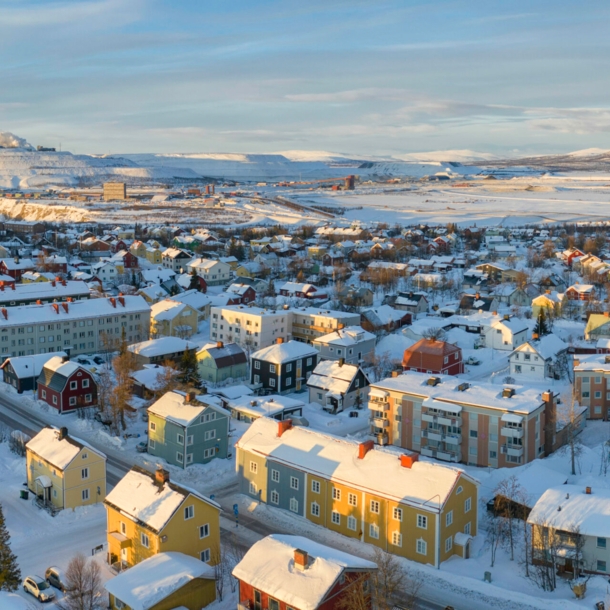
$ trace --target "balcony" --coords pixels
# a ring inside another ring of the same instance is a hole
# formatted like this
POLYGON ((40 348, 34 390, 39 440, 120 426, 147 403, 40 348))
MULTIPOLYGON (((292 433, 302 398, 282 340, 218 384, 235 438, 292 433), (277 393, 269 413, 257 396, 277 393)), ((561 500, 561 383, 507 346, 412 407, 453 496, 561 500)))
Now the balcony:
POLYGON ((432 441, 444 442, 453 445, 457 445, 461 444, 462 438, 461 434, 451 432, 447 432, 441 429, 434 429, 428 428, 421 431, 421 436, 432 441))
POLYGON ((516 427, 503 426, 500 431, 501 435, 506 437, 513 438, 522 439, 524 435, 524 429, 521 427, 518 428, 516 427))
POLYGON ((516 457, 522 457, 524 454, 524 449, 522 446, 506 444, 501 446, 501 453, 509 456, 516 457))
POLYGON ((389 437, 387 433, 383 432, 384 433, 376 433, 375 436, 375 440, 378 445, 387 445, 389 442, 389 437))
POLYGON ((460 427, 462 426, 462 419, 460 416, 456 416, 449 413, 443 414, 434 414, 426 412, 422 412, 421 416, 423 421, 430 423, 434 423, 440 425, 460 427))
POLYGON ((367 407, 371 410, 380 411, 386 411, 390 410, 390 406, 388 400, 373 399, 369 399, 367 407))
POLYGON ((388 419, 380 418, 376 417, 372 419, 372 423, 376 428, 380 428, 382 429, 388 427, 390 423, 388 419))
POLYGON ((420 451, 422 455, 445 461, 452 462, 461 462, 461 451, 451 451, 445 448, 440 447, 435 449, 428 447, 422 447, 420 451))
POLYGON ((429 429, 425 429, 421 431, 421 436, 430 440, 437 441, 442 441, 443 433, 439 430, 429 429))

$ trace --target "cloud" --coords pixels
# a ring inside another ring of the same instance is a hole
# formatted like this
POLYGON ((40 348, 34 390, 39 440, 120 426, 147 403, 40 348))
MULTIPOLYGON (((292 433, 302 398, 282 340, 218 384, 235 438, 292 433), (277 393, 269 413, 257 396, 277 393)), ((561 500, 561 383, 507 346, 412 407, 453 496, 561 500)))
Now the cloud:
POLYGON ((10 132, 0 132, 0 147, 9 148, 33 148, 25 139, 21 138, 10 132))

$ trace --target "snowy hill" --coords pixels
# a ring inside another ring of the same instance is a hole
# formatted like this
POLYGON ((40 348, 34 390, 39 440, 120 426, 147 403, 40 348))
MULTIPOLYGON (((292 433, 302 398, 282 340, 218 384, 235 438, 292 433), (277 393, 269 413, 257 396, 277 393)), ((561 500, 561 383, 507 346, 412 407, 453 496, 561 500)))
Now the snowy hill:
POLYGON ((449 150, 414 153, 395 155, 395 158, 406 161, 419 162, 433 161, 444 162, 456 162, 467 163, 481 161, 487 161, 496 160, 500 158, 496 155, 489 153, 478 152, 466 149, 460 149, 458 150, 449 150))

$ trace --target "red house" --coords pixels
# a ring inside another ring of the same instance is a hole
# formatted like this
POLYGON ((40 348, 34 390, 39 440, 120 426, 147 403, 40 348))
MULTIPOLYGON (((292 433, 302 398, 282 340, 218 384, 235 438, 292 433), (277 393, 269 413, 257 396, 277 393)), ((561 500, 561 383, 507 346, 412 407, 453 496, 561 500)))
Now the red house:
POLYGON ((374 563, 299 536, 273 534, 266 537, 253 545, 233 571, 233 575, 239 582, 239 607, 254 609, 285 610, 331 610, 346 607, 346 596, 351 588, 362 582, 367 582, 378 566, 374 563))
POLYGON ((577 248, 572 248, 565 251, 561 255, 563 259, 567 266, 571 267, 574 259, 584 256, 584 252, 577 248))
POLYGON ((110 260, 114 262, 117 262, 122 265, 125 270, 130 269, 134 269, 139 267, 138 257, 134 255, 128 250, 121 250, 112 256, 110 260))
POLYGON ((321 292, 317 287, 312 284, 292 282, 286 282, 278 289, 281 296, 293 297, 311 299, 326 299, 327 297, 326 293, 321 292))
POLYGON ((97 385, 92 375, 88 370, 69 360, 67 356, 54 356, 44 365, 37 382, 38 386, 38 398, 44 401, 60 413, 68 413, 80 408, 94 406, 97 402, 97 385))
POLYGON ((424 373, 435 374, 457 375, 464 372, 464 366, 461 349, 457 346, 443 341, 427 339, 424 338, 405 350, 402 365, 404 370, 416 371, 424 373))
POLYGON ((22 274, 26 272, 35 270, 35 263, 30 259, 20 259, 18 256, 13 259, 4 259, 0 260, 0 273, 11 277, 18 282, 21 281, 22 274))
POLYGON ((228 287, 226 292, 239 297, 239 304, 246 304, 252 302, 256 299, 256 293, 254 289, 250 286, 246 284, 234 283, 228 287))
POLYGON ((570 300, 574 300, 589 301, 595 299, 595 289, 593 285, 587 284, 580 284, 576 283, 568 288, 565 292, 566 298, 570 300))

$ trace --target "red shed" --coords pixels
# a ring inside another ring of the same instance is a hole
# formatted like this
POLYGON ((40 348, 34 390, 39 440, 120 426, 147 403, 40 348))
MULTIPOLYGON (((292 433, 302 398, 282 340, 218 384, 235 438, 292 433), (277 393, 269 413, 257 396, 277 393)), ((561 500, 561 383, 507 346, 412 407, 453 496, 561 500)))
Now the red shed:
POLYGON ((427 339, 424 338, 405 350, 402 364, 404 370, 408 370, 432 374, 439 374, 456 375, 464 372, 464 366, 461 349, 457 346, 443 341, 427 339))
POLYGON ((38 398, 44 401, 61 414, 71 412, 79 408, 92 406, 97 403, 97 385, 91 373, 80 365, 69 360, 67 356, 54 356, 46 362, 38 379, 38 398))

